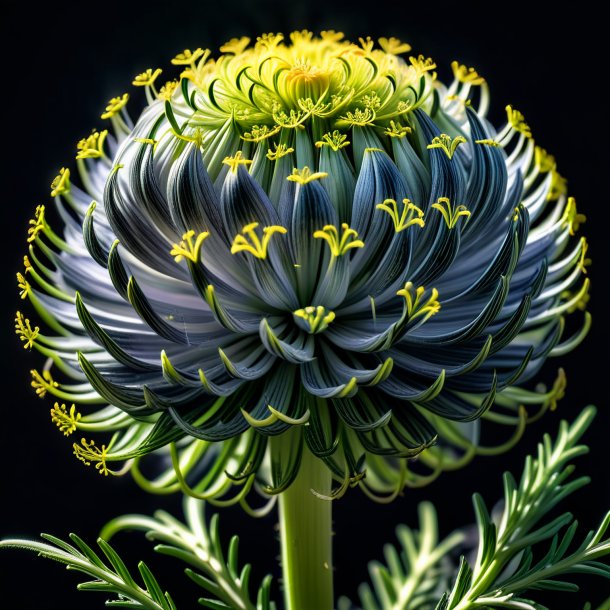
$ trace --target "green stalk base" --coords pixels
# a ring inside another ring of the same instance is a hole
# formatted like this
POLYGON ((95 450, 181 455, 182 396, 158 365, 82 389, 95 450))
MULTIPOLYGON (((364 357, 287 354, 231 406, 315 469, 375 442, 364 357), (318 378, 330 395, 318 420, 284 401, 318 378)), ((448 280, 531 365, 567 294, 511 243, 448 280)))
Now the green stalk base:
POLYGON ((311 489, 328 496, 331 490, 331 475, 326 465, 312 454, 304 444, 300 471, 295 481, 279 498, 279 510, 284 594, 286 610, 333 610, 332 529, 332 501, 316 498, 311 489))

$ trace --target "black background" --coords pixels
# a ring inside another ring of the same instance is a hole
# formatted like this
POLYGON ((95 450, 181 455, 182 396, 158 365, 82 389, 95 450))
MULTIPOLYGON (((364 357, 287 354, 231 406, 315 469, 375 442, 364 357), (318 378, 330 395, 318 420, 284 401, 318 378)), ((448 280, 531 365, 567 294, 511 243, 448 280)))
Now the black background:
MULTIPOLYGON (((443 533, 472 520, 469 495, 482 490, 491 505, 501 494, 500 473, 507 468, 518 471, 544 430, 555 431, 560 417, 572 419, 585 404, 596 403, 601 411, 587 438, 592 452, 579 462, 579 471, 593 475, 593 483, 567 503, 586 528, 592 528, 610 505, 607 469, 608 427, 605 388, 609 333, 607 310, 608 296, 608 96, 599 92, 607 83, 606 33, 601 15, 585 3, 570 3, 564 12, 550 3, 501 2, 397 2, 370 0, 365 4, 331 0, 317 2, 235 1, 56 3, 41 11, 26 2, 4 2, 1 15, 2 81, 0 100, 0 191, 2 215, 2 307, 1 312, 3 396, 0 424, 0 536, 35 536, 42 530, 62 536, 74 530, 91 542, 107 519, 126 512, 149 513, 160 506, 178 512, 179 499, 151 497, 141 492, 129 478, 103 479, 71 456, 71 441, 61 436, 49 420, 49 401, 38 400, 29 386, 29 368, 41 367, 41 357, 24 351, 12 331, 15 308, 23 306, 17 295, 14 273, 21 269, 27 223, 37 203, 48 203, 48 186, 60 166, 72 163, 76 141, 100 124, 99 115, 108 98, 126 91, 133 76, 148 67, 167 66, 169 58, 185 47, 217 47, 230 37, 305 28, 343 30, 349 37, 395 35, 411 43, 415 52, 433 56, 439 65, 441 78, 450 79, 449 64, 453 58, 474 66, 489 80, 492 93, 492 118, 502 122, 505 103, 512 103, 525 114, 539 144, 554 153, 574 195, 589 219, 584 229, 591 241, 593 332, 577 352, 545 366, 542 378, 550 383, 559 364, 568 372, 568 392, 559 409, 528 429, 520 445, 506 457, 480 458, 461 472, 445 475, 427 489, 408 491, 390 506, 376 506, 355 490, 334 505, 336 592, 355 598, 356 585, 366 577, 366 561, 381 556, 383 543, 393 541, 396 522, 415 524, 416 504, 431 498, 439 508, 443 533)), ((103 607, 103 597, 74 591, 78 579, 59 566, 22 552, 0 552, 0 610, 72 610, 103 607)), ((244 558, 254 563, 254 582, 270 570, 278 576, 275 515, 256 522, 237 509, 227 509, 220 520, 224 534, 241 533, 244 558)), ((157 558, 138 535, 125 535, 115 542, 133 567, 141 556, 152 564, 162 585, 172 592, 181 610, 197 607, 194 587, 163 558, 157 558)), ((610 593, 609 584, 585 578, 582 595, 546 597, 551 608, 582 608, 585 600, 598 601, 610 593)), ((276 580, 275 597, 280 598, 276 580)))

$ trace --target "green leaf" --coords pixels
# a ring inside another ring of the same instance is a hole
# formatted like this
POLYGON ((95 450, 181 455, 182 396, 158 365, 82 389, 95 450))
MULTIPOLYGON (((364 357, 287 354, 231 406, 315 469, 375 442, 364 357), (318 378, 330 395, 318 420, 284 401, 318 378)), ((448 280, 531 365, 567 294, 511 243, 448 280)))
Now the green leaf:
POLYGON ((115 594, 119 598, 105 601, 107 606, 129 608, 136 610, 177 610, 168 594, 163 594, 156 580, 148 570, 144 579, 145 588, 141 588, 132 577, 124 563, 114 549, 103 539, 98 539, 98 545, 112 566, 108 567, 96 552, 74 533, 69 536, 76 546, 44 533, 43 538, 52 544, 23 540, 0 540, 0 548, 20 548, 35 552, 42 556, 65 564, 67 568, 87 574, 95 580, 80 583, 77 589, 85 591, 94 591, 115 594))
POLYGON ((504 509, 496 524, 492 521, 482 498, 476 493, 473 499, 479 534, 477 559, 472 570, 463 556, 452 587, 444 593, 437 605, 437 610, 464 610, 483 607, 496 608, 537 609, 545 608, 536 601, 524 598, 523 594, 539 590, 552 590, 566 592, 577 592, 579 587, 568 579, 570 575, 580 573, 610 578, 610 566, 595 560, 610 555, 610 539, 604 539, 610 522, 607 514, 597 530, 586 535, 578 547, 571 551, 577 531, 577 523, 569 512, 544 522, 549 511, 588 482, 587 476, 569 480, 574 471, 570 461, 587 452, 586 446, 577 444, 594 417, 595 411, 591 406, 585 410, 570 427, 564 420, 554 443, 547 434, 540 444, 535 458, 530 456, 526 459, 522 476, 518 485, 509 473, 504 476, 504 509), (550 542, 543 557, 535 562, 535 554, 549 538, 550 542))

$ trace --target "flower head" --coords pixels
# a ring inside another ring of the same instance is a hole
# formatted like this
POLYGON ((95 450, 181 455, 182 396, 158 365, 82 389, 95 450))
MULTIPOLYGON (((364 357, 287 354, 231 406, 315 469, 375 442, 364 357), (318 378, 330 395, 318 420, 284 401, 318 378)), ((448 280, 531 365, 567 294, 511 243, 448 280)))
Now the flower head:
POLYGON ((522 114, 507 106, 507 124, 496 131, 485 118, 489 97, 486 81, 472 68, 453 63, 454 81, 448 88, 436 80, 436 62, 423 56, 401 58, 411 47, 392 37, 352 44, 339 33, 301 31, 285 39, 280 33, 231 40, 216 60, 208 50, 182 51, 171 62, 183 69, 180 84, 170 82, 155 96, 149 90, 160 69, 137 76, 135 85, 146 85, 148 104, 133 125, 125 107, 129 95, 112 99, 105 112, 113 127, 79 141, 80 188, 64 168, 53 185, 56 206, 71 206, 63 235, 51 231, 41 205, 29 231, 32 286, 19 277, 23 298, 30 298, 56 336, 44 335, 19 313, 16 329, 27 348, 40 342, 40 351, 50 357, 42 375, 32 371, 37 394, 57 396, 53 419, 66 434, 77 427, 115 433, 110 442, 99 446, 85 439, 73 447, 78 458, 107 475, 109 462, 135 459, 169 448, 173 469, 148 485, 159 490, 184 488, 198 497, 219 498, 241 484, 240 500, 252 485, 274 495, 296 477, 303 442, 328 466, 340 484, 337 493, 358 482, 368 491, 396 493, 406 484, 418 485, 479 452, 477 419, 498 408, 494 420, 514 423, 519 435, 526 415, 520 404, 554 405, 558 394, 520 387, 537 373, 547 357, 577 345, 589 328, 561 344, 565 315, 586 305, 587 240, 571 239, 585 220, 557 176, 554 159, 535 144, 522 114), (419 473, 404 458, 419 455, 431 473, 419 473), (49 369, 53 361, 73 382, 54 381, 49 369), (55 268, 42 267, 39 249, 55 268), (66 406, 78 402, 83 415, 66 406))

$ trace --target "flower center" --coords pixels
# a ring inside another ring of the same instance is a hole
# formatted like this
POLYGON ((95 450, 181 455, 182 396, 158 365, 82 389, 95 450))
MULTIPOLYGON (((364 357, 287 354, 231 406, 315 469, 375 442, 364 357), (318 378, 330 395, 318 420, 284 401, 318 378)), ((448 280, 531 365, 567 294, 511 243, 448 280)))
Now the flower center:
POLYGON ((322 306, 308 306, 302 309, 299 309, 293 312, 294 319, 298 326, 310 334, 316 334, 325 330, 328 326, 335 318, 335 313, 322 306))
POLYGON ((286 92, 288 98, 294 100, 295 105, 300 100, 308 99, 318 100, 324 96, 330 85, 330 78, 327 72, 310 63, 305 59, 301 57, 286 74, 286 92))

